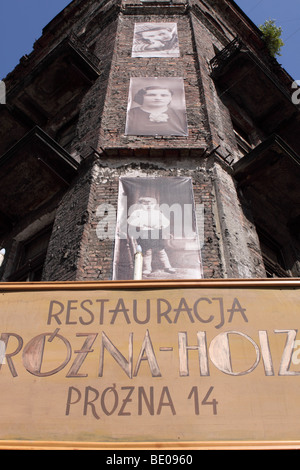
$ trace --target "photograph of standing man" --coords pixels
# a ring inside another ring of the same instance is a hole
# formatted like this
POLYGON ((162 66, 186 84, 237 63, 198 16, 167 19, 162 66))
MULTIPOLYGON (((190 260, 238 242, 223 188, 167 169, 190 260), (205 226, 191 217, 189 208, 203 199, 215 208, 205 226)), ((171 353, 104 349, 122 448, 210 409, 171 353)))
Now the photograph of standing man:
POLYGON ((201 279, 203 275, 200 238, 198 232, 198 228, 202 227, 201 218, 197 219, 193 193, 193 186, 191 177, 151 177, 141 176, 133 177, 121 176, 119 180, 119 189, 117 219, 115 237, 113 272, 113 280, 120 280, 133 279, 134 273, 134 262, 137 251, 141 252, 143 257, 143 266, 142 273, 143 279, 201 279))
POLYGON ((139 77, 130 79, 130 85, 126 124, 125 135, 180 136, 188 136, 185 96, 183 78, 176 78, 139 77))

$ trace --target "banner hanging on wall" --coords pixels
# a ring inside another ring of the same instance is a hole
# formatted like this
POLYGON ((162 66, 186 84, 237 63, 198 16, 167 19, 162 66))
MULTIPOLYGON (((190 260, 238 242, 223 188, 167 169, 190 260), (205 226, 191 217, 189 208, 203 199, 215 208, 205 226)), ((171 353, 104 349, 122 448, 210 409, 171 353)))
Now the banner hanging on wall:
POLYGON ((144 279, 198 279, 203 277, 198 226, 203 220, 199 211, 199 220, 197 222, 191 178, 185 177, 135 177, 121 177, 119 184, 118 212, 115 245, 113 279, 118 280, 133 279, 134 257, 139 245, 143 256, 143 269, 142 274, 144 279))

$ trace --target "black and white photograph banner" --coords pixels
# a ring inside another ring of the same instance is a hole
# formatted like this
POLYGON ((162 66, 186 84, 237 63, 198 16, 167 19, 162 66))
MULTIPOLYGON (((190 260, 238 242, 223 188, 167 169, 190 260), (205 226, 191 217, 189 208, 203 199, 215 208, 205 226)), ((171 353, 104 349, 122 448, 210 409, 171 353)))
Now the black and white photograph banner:
POLYGON ((117 217, 113 280, 124 280, 133 279, 135 255, 140 250, 143 258, 142 273, 142 279, 198 279, 203 278, 200 246, 191 178, 185 177, 121 177, 119 184, 118 213, 117 217))
POLYGON ((167 77, 136 77, 130 79, 130 84, 126 124, 125 135, 161 136, 188 136, 188 131, 184 83, 183 78, 167 77))

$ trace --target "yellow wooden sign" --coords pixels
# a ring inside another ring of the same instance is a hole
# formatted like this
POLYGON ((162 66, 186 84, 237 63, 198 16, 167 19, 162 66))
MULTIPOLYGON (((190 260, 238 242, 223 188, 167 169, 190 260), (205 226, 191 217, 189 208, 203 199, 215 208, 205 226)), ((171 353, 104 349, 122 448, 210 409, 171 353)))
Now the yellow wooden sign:
POLYGON ((73 283, 3 284, 0 291, 0 376, 1 390, 0 413, 0 447, 5 448, 101 448, 105 449, 152 448, 294 447, 300 447, 300 318, 300 280, 196 281, 160 281, 73 283))

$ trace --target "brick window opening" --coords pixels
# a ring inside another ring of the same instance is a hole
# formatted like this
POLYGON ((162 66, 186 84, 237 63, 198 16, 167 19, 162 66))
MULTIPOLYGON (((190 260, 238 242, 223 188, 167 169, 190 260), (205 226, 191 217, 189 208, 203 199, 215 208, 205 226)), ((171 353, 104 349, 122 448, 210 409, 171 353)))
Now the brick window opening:
POLYGON ((266 272, 268 278, 281 278, 290 277, 291 275, 287 268, 282 250, 280 245, 276 242, 268 235, 259 231, 258 234, 259 236, 261 249, 265 268, 266 272))
POLYGON ((76 136, 77 128, 78 116, 76 116, 66 124, 57 132, 56 139, 60 145, 68 151, 71 149, 72 142, 73 142, 76 136))
POLYGON ((233 128, 236 139, 238 150, 241 157, 245 156, 247 154, 251 151, 253 147, 250 136, 239 126, 233 120, 233 128))
POLYGON ((18 251, 16 265, 14 273, 7 279, 12 282, 32 282, 41 281, 45 260, 52 230, 52 226, 39 232, 20 244, 18 251))

